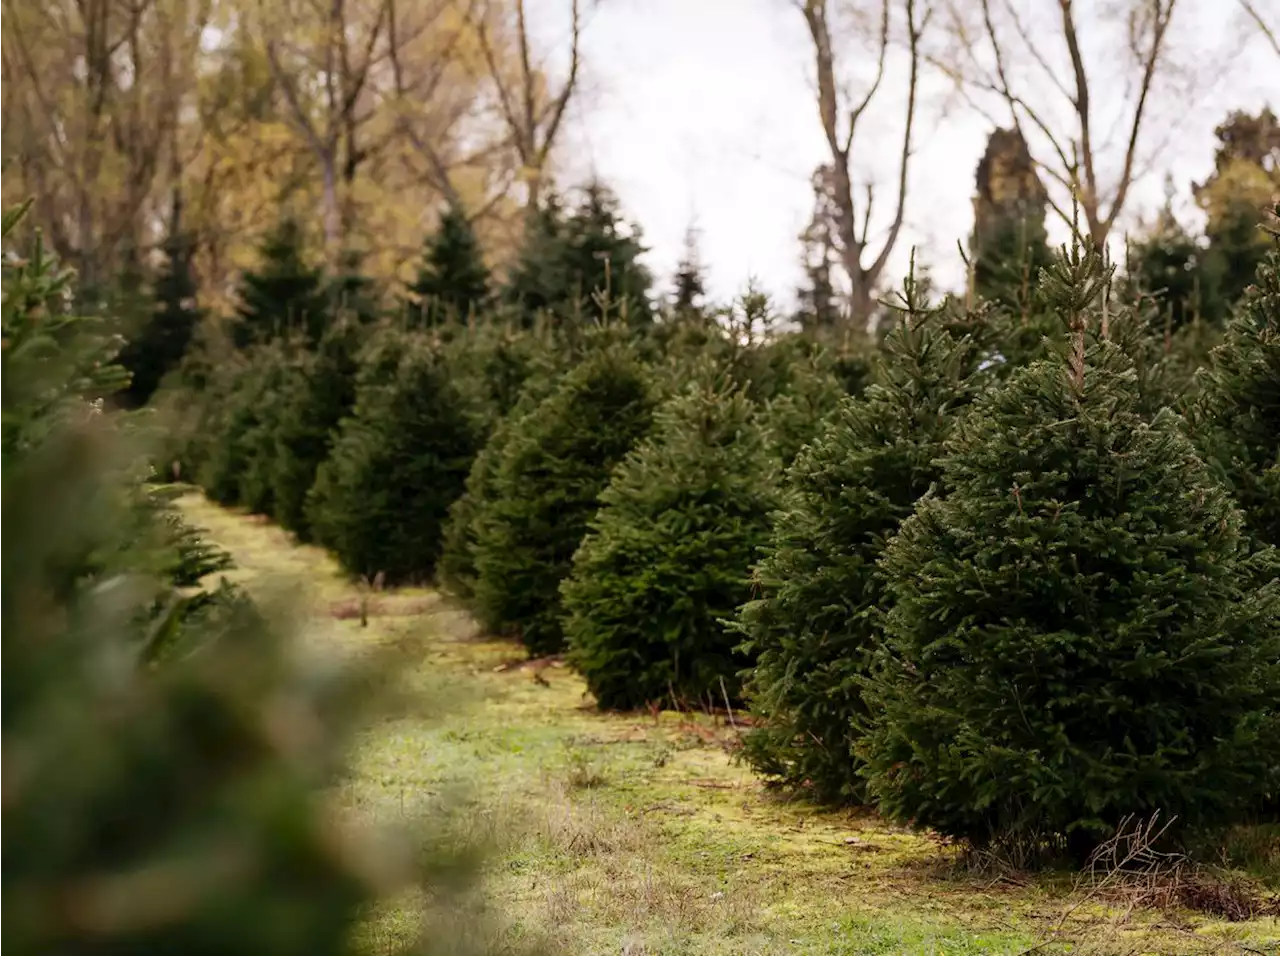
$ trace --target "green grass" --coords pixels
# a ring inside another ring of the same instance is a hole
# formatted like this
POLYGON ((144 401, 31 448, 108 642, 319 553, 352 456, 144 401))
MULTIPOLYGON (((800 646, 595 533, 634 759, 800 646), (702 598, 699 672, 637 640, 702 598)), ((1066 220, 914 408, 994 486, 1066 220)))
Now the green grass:
MULTIPOLYGON (((448 800, 459 806, 464 835, 492 846, 484 887, 492 920, 486 943, 499 952, 531 947, 571 954, 885 954, 1156 953, 1280 953, 1280 926, 1274 918, 1227 924, 1188 913, 1102 905, 1073 893, 1072 877, 1002 878, 968 871, 953 848, 865 813, 828 812, 776 798, 731 757, 736 727, 703 715, 606 715, 596 712, 579 679, 566 668, 549 667, 535 680, 516 645, 480 636, 467 616, 427 589, 385 594, 367 629, 333 612, 352 605, 357 592, 321 550, 297 546, 280 530, 189 496, 182 501, 188 516, 234 554, 239 566, 231 575, 256 591, 288 587, 305 616, 298 629, 306 648, 359 653, 395 642, 412 650, 402 677, 413 706, 361 733, 338 795, 342 806, 361 820, 403 822, 448 800), (1060 934, 1053 931, 1078 902, 1060 934)), ((409 934, 411 900, 372 914, 361 940, 369 953, 389 952, 409 934)))

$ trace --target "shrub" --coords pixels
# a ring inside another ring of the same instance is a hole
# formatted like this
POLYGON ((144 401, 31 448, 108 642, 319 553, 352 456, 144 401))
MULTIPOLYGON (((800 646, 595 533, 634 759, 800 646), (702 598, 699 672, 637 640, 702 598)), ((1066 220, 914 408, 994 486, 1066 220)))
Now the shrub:
POLYGON ((884 655, 864 694, 872 718, 860 746, 871 791, 885 814, 979 844, 1005 840, 1084 855, 1128 814, 1176 816, 1184 828, 1228 821, 1256 804, 1280 765, 1280 729, 1274 707, 1280 693, 1280 588, 1273 554, 1249 555, 1238 512, 1197 455, 1173 412, 1146 421, 1130 361, 1105 340, 1086 350, 1084 326, 1108 277, 1097 255, 1088 249, 1056 264, 1045 285, 1047 298, 1073 328, 1069 356, 1035 363, 977 402, 944 448, 942 494, 924 499, 887 548, 882 563, 891 591, 884 655))
POLYGON ((737 674, 748 661, 734 650, 739 641, 726 625, 747 596, 751 567, 765 539, 774 498, 775 465, 766 448, 756 408, 741 392, 710 383, 696 383, 658 409, 654 433, 622 461, 600 499, 601 507, 573 561, 573 575, 562 586, 570 657, 602 707, 624 709, 660 701, 674 704, 739 698, 737 674))
POLYGON ((885 340, 880 383, 870 387, 862 399, 846 398, 827 420, 821 436, 801 454, 787 473, 783 505, 771 540, 755 574, 760 596, 744 606, 741 618, 747 649, 759 658, 748 688, 761 725, 746 736, 744 754, 756 770, 786 786, 810 788, 818 800, 833 802, 862 799, 864 789, 852 751, 853 718, 865 710, 859 685, 878 640, 886 585, 875 566, 885 542, 939 475, 936 458, 959 413, 990 378, 978 370, 981 352, 971 337, 951 335, 947 327, 958 325, 942 309, 927 309, 917 286, 910 280, 905 290, 906 310, 885 340))
POLYGON ((452 383, 448 368, 430 343, 415 336, 391 335, 374 344, 360 377, 352 415, 343 421, 330 458, 321 465, 308 504, 308 516, 318 541, 332 550, 344 568, 353 574, 372 577, 381 572, 389 582, 425 579, 432 574, 440 551, 443 520, 451 503, 459 496, 480 440, 473 413, 452 383))
POLYGON ((613 468, 644 434, 650 423, 653 404, 646 378, 648 371, 629 346, 605 346, 563 378, 552 393, 518 423, 506 438, 493 480, 493 500, 479 517, 474 550, 476 571, 475 606, 484 624, 496 630, 518 630, 532 653, 553 653, 563 646, 559 584, 568 575, 573 557, 613 468))

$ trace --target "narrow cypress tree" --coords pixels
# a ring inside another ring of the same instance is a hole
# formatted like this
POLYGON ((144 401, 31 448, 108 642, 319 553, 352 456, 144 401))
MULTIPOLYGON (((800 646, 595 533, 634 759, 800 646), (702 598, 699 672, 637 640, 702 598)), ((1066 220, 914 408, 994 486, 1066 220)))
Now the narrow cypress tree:
POLYGON ((309 499, 307 517, 318 541, 332 550, 346 571, 371 578, 382 572, 388 582, 421 581, 432 576, 441 547, 442 527, 449 507, 459 496, 480 442, 474 413, 455 387, 436 347, 415 335, 391 334, 369 352, 360 375, 352 414, 343 420, 329 457, 320 467, 309 499))
POLYGON ((237 314, 232 326, 233 342, 241 349, 287 336, 292 331, 300 331, 313 341, 318 340, 326 316, 324 283, 321 271, 307 265, 304 260, 302 231, 296 220, 286 217, 266 236, 260 249, 260 263, 256 269, 244 272, 241 277, 237 314))
POLYGON ((929 306, 912 275, 905 282, 899 321, 886 337, 879 382, 869 387, 861 399, 845 398, 826 422, 820 436, 799 455, 787 474, 783 503, 771 541, 755 572, 759 596, 743 607, 741 617, 746 649, 759 659, 747 687, 762 725, 747 736, 744 755, 757 770, 786 787, 807 787, 823 802, 861 801, 864 790, 852 752, 854 718, 865 711, 860 684, 878 641, 886 596, 884 579, 875 566, 886 541, 938 476, 937 455, 959 414, 990 379, 979 369, 982 352, 972 337, 950 333, 948 313, 929 306))
POLYGON ((554 391, 508 433, 493 480, 493 501, 479 516, 474 552, 476 569, 475 606, 484 624, 496 630, 518 630, 531 653, 553 653, 563 647, 562 606, 558 586, 571 570, 571 561, 615 466, 647 431, 653 413, 647 370, 630 347, 613 345, 595 353, 561 380, 554 391))
POLYGON ((490 273, 484 262, 479 242, 463 210, 451 205, 441 217, 436 231, 424 244, 423 257, 416 279, 408 288, 412 297, 409 308, 412 325, 424 329, 450 321, 465 322, 484 310, 490 298, 490 273))
POLYGON ((749 659, 735 651, 738 639, 727 625, 748 595, 750 569, 767 534, 774 497, 775 463, 768 452, 755 405, 740 391, 707 374, 658 409, 653 433, 621 462, 599 500, 601 506, 573 560, 573 575, 562 584, 570 658, 603 708, 624 709, 660 702, 674 705, 739 699, 738 673, 749 659))
POLYGON ((1231 821, 1256 806, 1280 768, 1280 587, 1274 553, 1249 557, 1238 511, 1195 452, 1175 413, 1144 418, 1130 361, 1108 340, 1087 347, 1086 324, 1097 324, 1109 271, 1095 250, 1077 247, 1047 272, 1042 293, 1072 333, 1063 353, 1016 372, 1008 384, 980 398, 945 445, 940 494, 923 499, 886 549, 881 563, 891 594, 884 649, 863 695, 869 706, 858 754, 865 760, 869 788, 884 814, 978 844, 1017 846, 1024 854, 1063 851, 1082 859, 1129 814, 1175 816, 1184 828, 1231 821))

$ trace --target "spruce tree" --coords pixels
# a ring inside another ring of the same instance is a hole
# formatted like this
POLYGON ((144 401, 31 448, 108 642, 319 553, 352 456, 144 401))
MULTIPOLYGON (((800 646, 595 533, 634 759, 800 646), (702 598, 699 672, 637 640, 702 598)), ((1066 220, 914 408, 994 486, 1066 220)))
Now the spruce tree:
MULTIPOLYGON (((257 464, 254 453, 256 441, 262 434, 254 434, 265 417, 270 414, 268 407, 275 397, 271 389, 284 377, 285 349, 278 342, 252 349, 234 370, 229 371, 226 389, 220 391, 208 417, 201 423, 203 430, 198 481, 212 500, 224 505, 242 504, 248 471, 257 464)), ((266 481, 265 472, 249 479, 266 481)), ((262 488, 253 488, 253 492, 258 495, 262 488)))
POLYGON ((886 337, 877 381, 859 398, 845 398, 787 472, 782 505, 771 540, 755 572, 758 597, 743 607, 741 617, 746 649, 758 659, 747 690, 762 724, 745 739, 745 757, 760 772, 787 787, 805 787, 821 802, 860 801, 864 794, 853 753, 854 718, 866 711, 860 685, 879 640, 887 588, 876 564, 887 540, 938 478, 937 456, 960 414, 991 379, 981 368, 982 351, 973 337, 952 333, 947 326, 962 328, 943 308, 931 308, 912 274, 904 285, 898 321, 886 337))
POLYGON ((307 517, 317 540, 331 550, 348 573, 373 578, 381 573, 388 583, 428 580, 433 573, 442 544, 442 528, 449 506, 460 496, 480 440, 477 418, 455 386, 437 347, 415 334, 389 333, 366 355, 351 415, 343 420, 329 458, 320 466, 308 503, 307 517))
POLYGON ((705 283, 697 239, 698 235, 697 230, 691 225, 686 232, 684 253, 678 264, 674 279, 672 310, 676 316, 686 316, 700 314, 702 307, 702 300, 706 293, 705 283))
POLYGON ((1098 324, 1110 271, 1094 249, 1077 246, 1045 273, 1042 295, 1071 332, 1060 354, 1017 371, 1006 385, 981 397, 945 444, 940 494, 925 497, 889 544, 880 563, 890 594, 883 651, 862 696, 869 707, 857 753, 866 761, 867 786, 884 814, 981 845, 1001 844, 1029 856, 1066 851, 1080 861, 1128 815, 1173 817, 1184 830, 1241 818, 1275 782, 1280 762, 1280 585, 1274 553, 1249 557, 1238 511, 1202 462, 1172 411, 1144 418, 1130 361, 1106 339, 1089 346, 1085 326, 1098 324))
POLYGON ((276 449, 270 475, 274 519, 284 528, 294 533, 303 541, 310 540, 311 532, 306 513, 307 497, 322 463, 328 458, 342 418, 349 413, 354 403, 358 358, 365 333, 355 319, 341 316, 326 332, 313 355, 300 358, 298 374, 290 376, 278 400, 281 406, 275 436, 276 449))
POLYGON ((563 203, 558 193, 547 189, 536 208, 528 211, 519 252, 502 288, 501 297, 508 307, 514 310, 521 324, 527 327, 533 326, 540 315, 561 304, 567 280, 563 272, 566 264, 562 251, 566 227, 563 203))
POLYGON ((153 287, 154 307, 147 320, 121 352, 121 363, 130 371, 131 381, 125 396, 128 405, 136 408, 147 404, 165 376, 179 365, 192 341, 201 317, 197 304, 198 291, 193 269, 195 246, 192 236, 182 231, 180 199, 175 198, 173 215, 162 248, 164 259, 153 287))
POLYGON ((238 294, 239 302, 232 326, 233 341, 240 349, 286 337, 292 332, 301 332, 313 341, 318 339, 327 315, 325 285, 321 271, 306 264, 304 257, 302 229, 295 219, 286 217, 266 236, 260 248, 258 268, 242 273, 238 294))
POLYGON ((1259 267, 1256 278, 1227 328, 1223 344, 1214 350, 1202 381, 1202 397, 1193 412, 1201 444, 1227 482, 1245 514, 1247 529, 1260 542, 1280 547, 1280 242, 1259 267))
POLYGON ((615 345, 597 351, 563 378, 554 390, 507 435, 493 480, 493 500, 479 516, 474 553, 476 570, 475 605, 480 619, 493 630, 518 632, 532 654, 554 653, 563 647, 562 610, 559 585, 571 569, 571 561, 615 466, 649 429, 653 405, 646 369, 631 347, 615 345))
POLYGON ((573 560, 572 576, 561 585, 570 658, 602 708, 628 709, 659 702, 671 705, 721 703, 739 698, 738 672, 750 661, 734 649, 740 642, 729 625, 739 605, 748 597, 751 567, 767 535, 774 498, 775 463, 767 449, 756 406, 737 388, 727 387, 723 375, 707 373, 657 410, 653 432, 620 463, 600 498, 600 508, 573 560))
POLYGON ((339 255, 337 272, 323 284, 322 295, 323 303, 314 320, 304 327, 305 343, 314 348, 333 324, 343 318, 367 325, 376 321, 380 313, 378 284, 363 271, 363 254, 357 250, 347 249, 339 255))
POLYGON ((463 210, 451 205, 441 216, 436 232, 425 241, 422 260, 416 279, 408 288, 412 297, 408 308, 413 327, 424 328, 439 325, 449 321, 466 322, 483 312, 489 301, 490 276, 477 238, 463 210))

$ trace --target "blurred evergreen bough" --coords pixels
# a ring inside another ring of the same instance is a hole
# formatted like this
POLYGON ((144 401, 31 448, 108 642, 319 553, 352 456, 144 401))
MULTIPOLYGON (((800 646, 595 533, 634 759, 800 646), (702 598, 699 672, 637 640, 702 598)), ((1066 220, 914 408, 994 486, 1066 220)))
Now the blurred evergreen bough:
MULTIPOLYGON (((3 660, 3 942, 6 953, 317 954, 351 952, 371 905, 406 890, 424 903, 400 952, 455 952, 478 934, 455 915, 474 883, 475 855, 445 834, 432 841, 385 840, 378 833, 356 834, 322 798, 342 766, 348 737, 370 695, 377 667, 315 673, 303 668, 282 636, 249 600, 218 602, 219 613, 186 618, 183 652, 149 666, 157 625, 156 600, 221 559, 188 530, 175 533, 169 501, 143 484, 124 418, 98 402, 122 384, 109 334, 71 314, 70 276, 37 245, 28 258, 6 257, 4 281, 3 660)), ((5 215, 5 238, 22 212, 5 215)))

